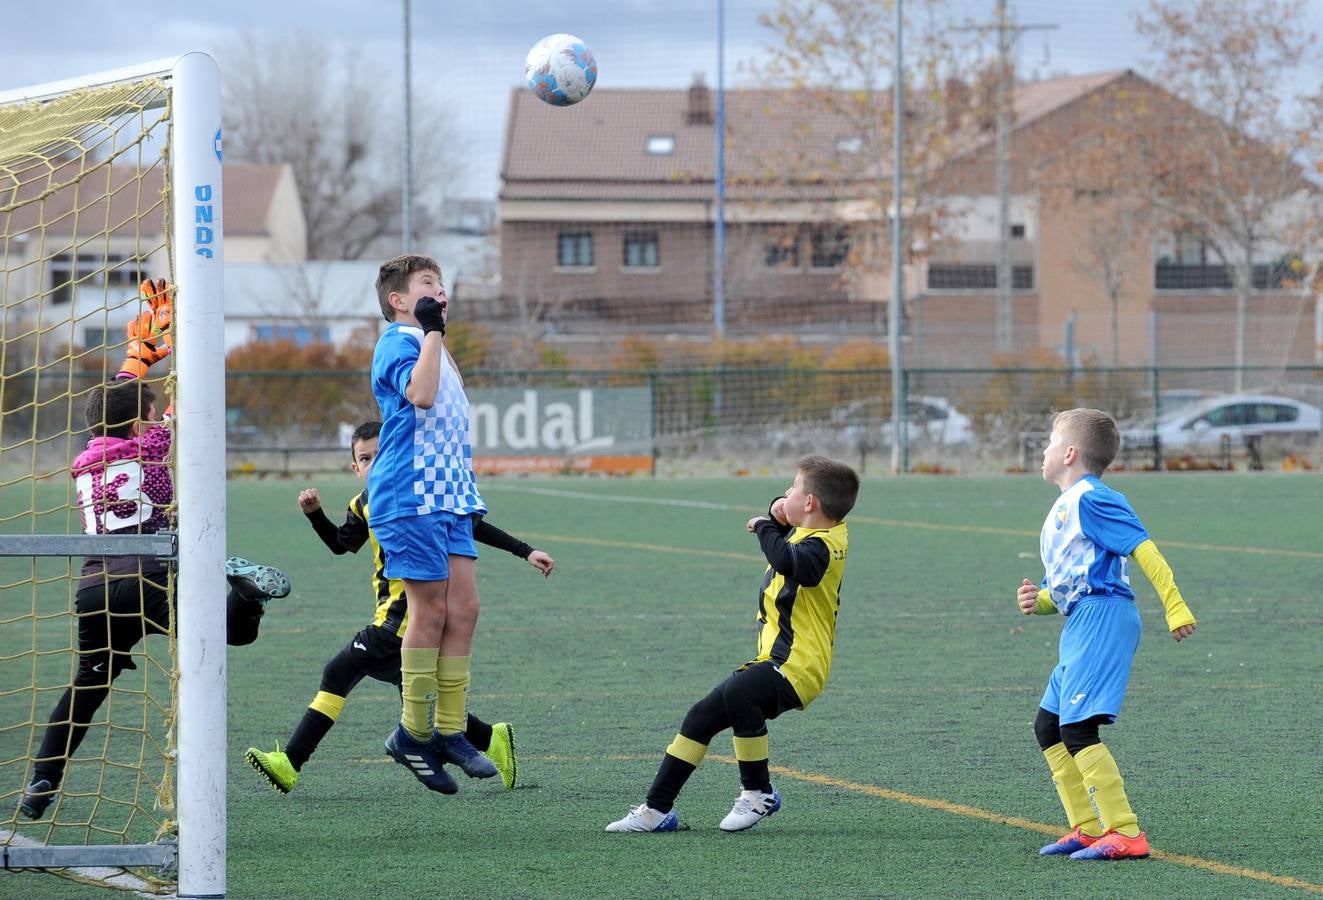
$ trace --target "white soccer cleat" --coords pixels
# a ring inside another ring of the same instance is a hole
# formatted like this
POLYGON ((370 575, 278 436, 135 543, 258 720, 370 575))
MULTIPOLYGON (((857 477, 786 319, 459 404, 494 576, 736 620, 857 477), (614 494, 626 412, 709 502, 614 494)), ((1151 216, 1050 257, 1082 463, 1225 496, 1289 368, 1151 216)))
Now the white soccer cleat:
POLYGON ((609 832, 626 833, 669 832, 678 830, 679 824, 678 815, 674 809, 664 813, 651 808, 646 803, 631 808, 626 816, 607 825, 605 831, 609 832))
POLYGON ((720 829, 727 832, 735 832, 745 830, 752 827, 781 808, 781 797, 774 787, 771 793, 754 790, 742 790, 731 811, 720 823, 720 829))

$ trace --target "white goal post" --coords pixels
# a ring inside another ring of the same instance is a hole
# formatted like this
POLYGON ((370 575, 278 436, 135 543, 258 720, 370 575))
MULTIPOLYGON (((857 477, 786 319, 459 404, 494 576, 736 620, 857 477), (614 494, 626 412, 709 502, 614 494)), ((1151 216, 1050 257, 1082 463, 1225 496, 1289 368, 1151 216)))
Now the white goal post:
MULTIPOLYGON (((226 590, 223 576, 226 546, 223 240, 220 87, 219 67, 209 55, 194 52, 132 67, 0 93, 0 110, 11 104, 47 104, 70 93, 152 79, 167 85, 171 109, 166 247, 177 289, 174 322, 176 397, 175 440, 177 524, 176 631, 178 637, 176 715, 178 867, 177 897, 223 897, 226 890, 226 590)), ((58 848, 6 845, 5 867, 41 866, 63 868, 91 865, 137 865, 161 860, 145 852, 114 854, 136 848, 111 846, 58 848)), ((0 556, 71 556, 92 551, 97 536, 25 535, 20 542, 0 543, 0 556)), ((125 537, 113 552, 134 553, 133 544, 151 536, 125 537)))

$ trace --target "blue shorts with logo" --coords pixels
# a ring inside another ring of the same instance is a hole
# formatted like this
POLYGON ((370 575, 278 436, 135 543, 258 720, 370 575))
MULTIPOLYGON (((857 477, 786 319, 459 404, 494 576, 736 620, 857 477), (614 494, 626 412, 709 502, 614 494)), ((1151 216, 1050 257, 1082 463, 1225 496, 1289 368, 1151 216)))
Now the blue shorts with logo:
POLYGON ((457 515, 449 512, 438 511, 422 516, 407 516, 372 525, 372 529, 384 554, 385 577, 421 581, 441 581, 449 578, 448 558, 452 555, 479 558, 473 537, 474 519, 472 514, 457 515))
POLYGON ((1053 671, 1040 704, 1042 708, 1057 715, 1062 726, 1103 715, 1108 722, 1114 722, 1120 711, 1134 657, 1140 641, 1141 623, 1134 601, 1125 597, 1105 596, 1084 599, 1075 606, 1067 620, 1060 639, 1058 665, 1053 671))

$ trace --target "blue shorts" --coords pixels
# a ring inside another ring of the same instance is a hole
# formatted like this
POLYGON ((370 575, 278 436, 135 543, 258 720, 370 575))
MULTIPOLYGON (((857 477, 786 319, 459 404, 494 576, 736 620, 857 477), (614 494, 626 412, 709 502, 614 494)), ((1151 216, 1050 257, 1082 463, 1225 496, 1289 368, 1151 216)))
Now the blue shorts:
POLYGON ((382 550, 385 560, 384 573, 387 578, 423 581, 437 581, 449 579, 448 559, 451 555, 479 558, 473 538, 474 522, 472 514, 457 515, 443 510, 422 516, 406 516, 373 525, 372 529, 382 550))
POLYGON ((1103 715, 1108 722, 1114 722, 1120 710, 1134 657, 1140 641, 1141 621, 1133 600, 1119 597, 1099 597, 1081 601, 1068 617, 1060 639, 1058 665, 1053 671, 1040 704, 1042 708, 1057 715, 1062 726, 1103 715))

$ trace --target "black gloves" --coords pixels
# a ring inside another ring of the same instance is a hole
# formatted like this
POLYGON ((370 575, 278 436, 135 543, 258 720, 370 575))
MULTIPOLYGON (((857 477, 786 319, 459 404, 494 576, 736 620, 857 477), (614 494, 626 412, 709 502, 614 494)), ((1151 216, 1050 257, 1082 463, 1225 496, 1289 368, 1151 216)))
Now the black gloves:
POLYGON ((423 330, 424 335, 434 332, 438 332, 444 336, 445 330, 445 323, 444 306, 434 297, 422 297, 416 303, 413 314, 423 330))

